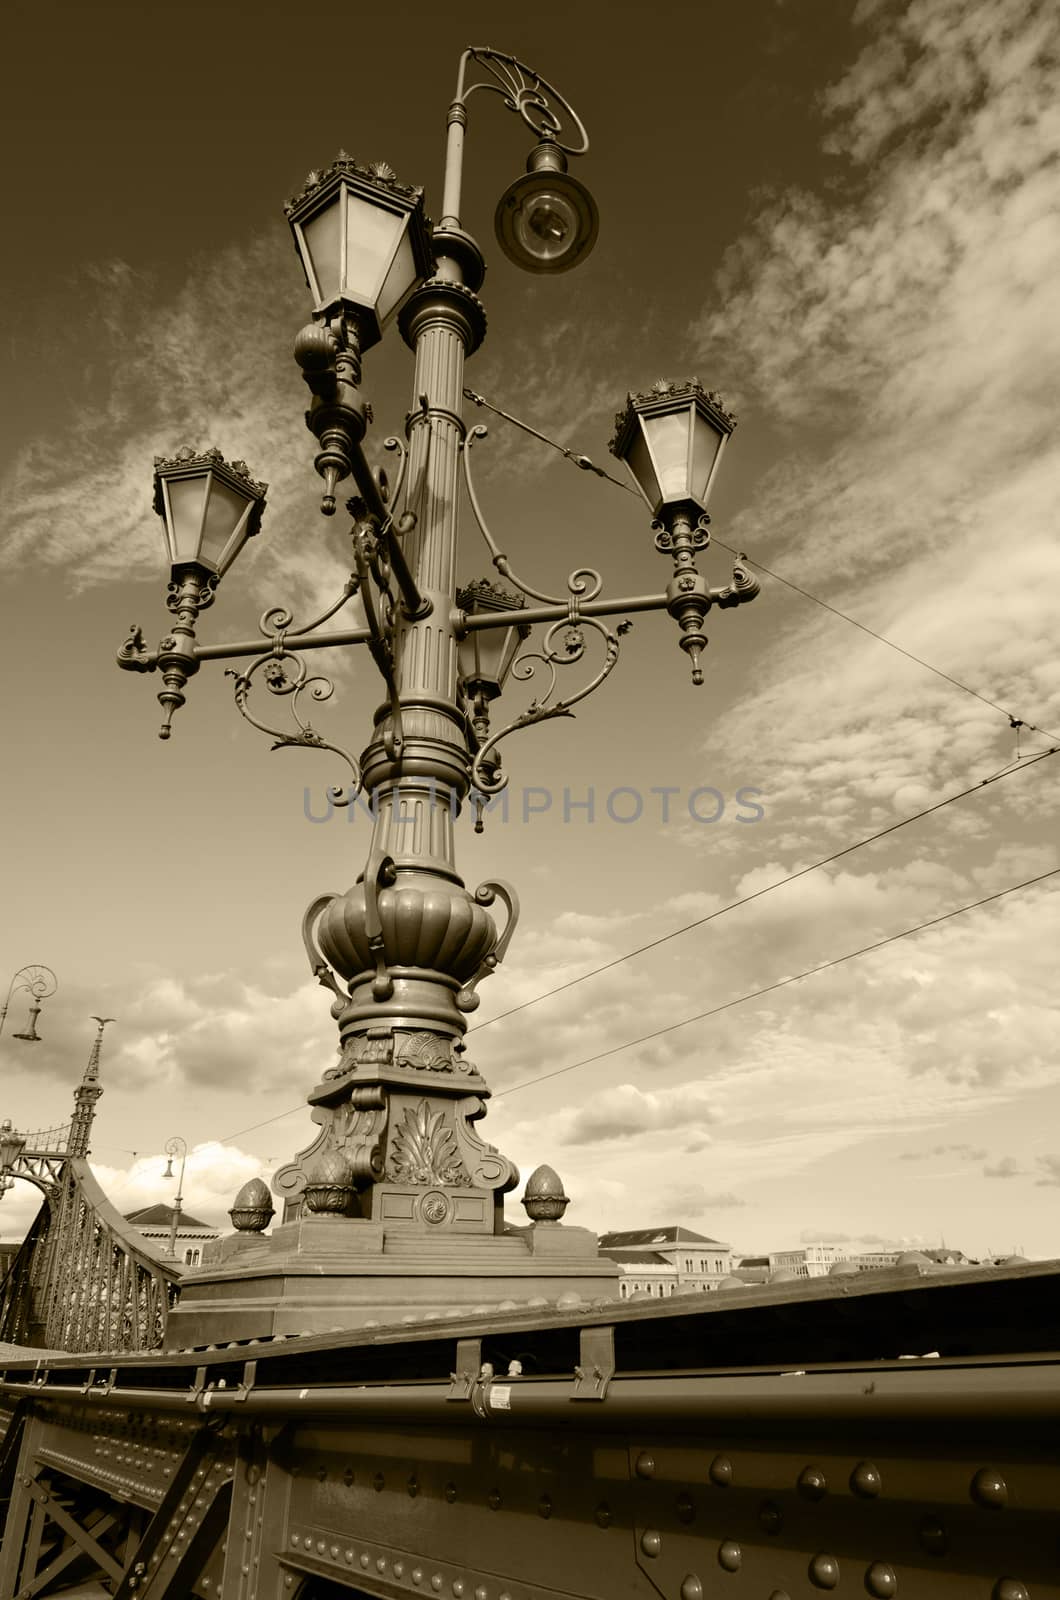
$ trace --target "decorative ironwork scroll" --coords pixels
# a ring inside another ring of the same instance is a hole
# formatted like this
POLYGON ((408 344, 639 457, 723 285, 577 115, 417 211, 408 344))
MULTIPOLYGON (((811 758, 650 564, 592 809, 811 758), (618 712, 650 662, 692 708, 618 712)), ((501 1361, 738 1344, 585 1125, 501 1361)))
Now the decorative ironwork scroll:
POLYGON ((272 652, 258 658, 244 671, 227 670, 226 675, 234 678, 235 704, 245 720, 273 739, 272 749, 299 747, 329 750, 350 765, 352 780, 348 786, 333 786, 328 789, 329 802, 338 807, 349 805, 361 788, 361 773, 356 759, 341 747, 325 739, 302 713, 301 700, 303 695, 318 703, 328 700, 335 690, 332 681, 321 674, 311 675, 303 657, 287 647, 286 638, 289 632, 306 634, 314 631, 333 616, 361 590, 363 576, 358 572, 350 575, 338 600, 312 622, 295 628, 292 612, 282 607, 272 607, 260 617, 259 631, 274 642, 272 652), (252 714, 247 707, 254 679, 258 672, 268 692, 275 696, 291 698, 291 713, 298 732, 272 727, 252 714))
POLYGON ((570 154, 583 156, 589 149, 589 137, 579 117, 562 95, 534 69, 515 57, 486 47, 469 47, 464 56, 488 71, 494 82, 481 80, 464 89, 462 83, 457 99, 465 101, 477 88, 500 94, 506 107, 518 115, 539 139, 548 139, 570 154))
POLYGON ((477 794, 497 794, 505 788, 508 780, 493 755, 502 740, 514 731, 551 718, 574 715, 571 708, 599 687, 617 664, 621 638, 633 625, 625 619, 612 628, 603 618, 583 614, 581 605, 598 597, 604 581, 595 568, 577 568, 567 578, 567 595, 560 597, 534 587, 518 575, 492 535, 484 517, 471 474, 470 459, 473 443, 488 436, 488 429, 481 424, 471 429, 462 453, 465 481, 473 513, 496 569, 525 596, 549 605, 566 605, 568 614, 549 625, 540 649, 524 649, 511 665, 511 678, 521 681, 532 680, 541 669, 548 677, 544 689, 521 714, 481 743, 472 763, 472 783, 477 794), (603 662, 589 682, 572 694, 554 698, 559 682, 556 670, 579 663, 587 653, 586 629, 596 633, 604 643, 603 662))

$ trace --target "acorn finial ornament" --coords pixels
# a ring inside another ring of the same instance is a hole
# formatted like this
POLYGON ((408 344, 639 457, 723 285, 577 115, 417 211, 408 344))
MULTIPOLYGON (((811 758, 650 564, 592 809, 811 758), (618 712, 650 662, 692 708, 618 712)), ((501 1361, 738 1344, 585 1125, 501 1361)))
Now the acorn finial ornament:
POLYGON ((551 1166, 541 1164, 530 1176, 521 1202, 534 1225, 560 1223, 569 1202, 568 1197, 564 1194, 562 1181, 551 1166))
POLYGON ((239 1189, 229 1213, 233 1226, 239 1232, 263 1232, 275 1214, 268 1187, 259 1176, 250 1180, 239 1189))

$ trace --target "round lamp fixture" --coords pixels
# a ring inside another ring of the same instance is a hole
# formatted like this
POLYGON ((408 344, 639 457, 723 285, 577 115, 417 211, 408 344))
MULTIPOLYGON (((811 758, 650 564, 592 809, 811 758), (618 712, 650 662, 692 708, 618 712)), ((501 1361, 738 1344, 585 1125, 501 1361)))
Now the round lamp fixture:
POLYGON ((512 184, 499 201, 495 217, 496 234, 502 250, 513 263, 534 273, 555 273, 569 270, 588 254, 596 241, 599 223, 597 208, 589 191, 567 172, 566 156, 556 143, 543 138, 528 157, 527 173, 512 184))

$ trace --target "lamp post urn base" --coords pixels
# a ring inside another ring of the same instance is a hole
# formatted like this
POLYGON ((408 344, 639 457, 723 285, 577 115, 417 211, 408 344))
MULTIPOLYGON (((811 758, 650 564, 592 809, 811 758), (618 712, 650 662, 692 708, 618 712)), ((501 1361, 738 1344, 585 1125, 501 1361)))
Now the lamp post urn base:
POLYGON ((390 1229, 385 1222, 331 1215, 305 1215, 277 1227, 269 1237, 240 1235, 237 1251, 230 1235, 214 1243, 201 1269, 182 1281, 180 1303, 170 1312, 164 1349, 174 1351, 245 1340, 415 1322, 500 1307, 511 1309, 547 1304, 568 1306, 618 1298, 617 1264, 599 1255, 596 1235, 589 1229, 544 1222, 491 1235, 409 1228, 407 1222, 390 1229))

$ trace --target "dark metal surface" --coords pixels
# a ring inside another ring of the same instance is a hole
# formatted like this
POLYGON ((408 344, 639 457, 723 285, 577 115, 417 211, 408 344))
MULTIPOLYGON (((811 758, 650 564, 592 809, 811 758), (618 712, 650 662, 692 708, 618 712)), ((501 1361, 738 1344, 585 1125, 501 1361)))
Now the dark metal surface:
POLYGON ((1054 1263, 1013 1267, 777 1285, 681 1301, 478 1317, 156 1356, 0 1356, 0 1499, 10 1499, 0 1557, 0 1600, 44 1594, 75 1579, 101 1575, 121 1600, 165 1594, 236 1600, 352 1592, 388 1599, 419 1594, 457 1600, 536 1600, 540 1597, 799 1600, 827 1593, 934 1600, 1058 1600, 1057 1515, 1060 1481, 1055 1427, 1060 1410, 1060 1272, 1054 1263))

